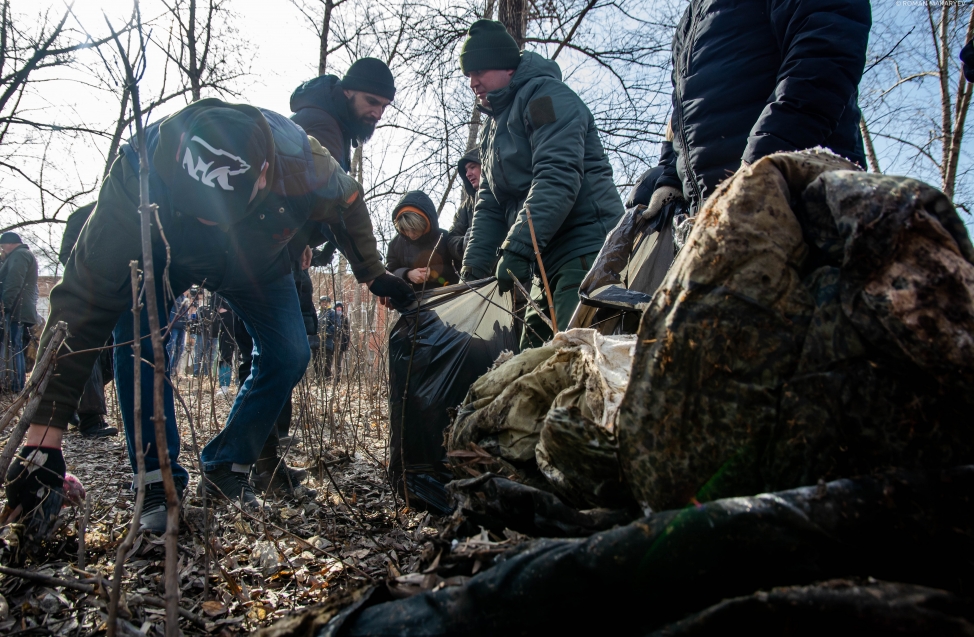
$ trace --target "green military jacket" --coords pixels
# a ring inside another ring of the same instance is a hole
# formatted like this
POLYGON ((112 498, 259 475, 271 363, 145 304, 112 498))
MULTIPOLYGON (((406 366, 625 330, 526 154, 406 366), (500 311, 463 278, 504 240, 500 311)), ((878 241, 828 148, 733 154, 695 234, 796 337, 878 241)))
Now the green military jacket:
POLYGON ((481 109, 490 117, 481 147, 483 176, 474 213, 473 224, 463 263, 477 275, 492 273, 499 249, 512 252, 534 262, 534 252, 524 209, 529 208, 545 268, 551 274, 572 258, 599 251, 607 235, 625 211, 613 178, 612 170, 598 135, 593 116, 581 99, 563 82, 558 64, 532 52, 525 52, 509 86, 488 94, 490 108, 481 109))

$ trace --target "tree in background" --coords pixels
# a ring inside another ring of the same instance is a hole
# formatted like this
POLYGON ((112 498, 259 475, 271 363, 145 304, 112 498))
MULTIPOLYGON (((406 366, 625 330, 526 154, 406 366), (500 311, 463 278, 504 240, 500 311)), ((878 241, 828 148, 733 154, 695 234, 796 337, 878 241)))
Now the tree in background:
POLYGON ((870 56, 860 89, 860 103, 864 115, 863 130, 871 170, 910 175, 937 185, 952 199, 958 208, 969 214, 974 203, 974 186, 970 183, 971 155, 963 143, 973 86, 963 76, 958 55, 961 48, 974 34, 974 6, 946 3, 914 7, 874 5, 874 24, 870 39, 870 56))

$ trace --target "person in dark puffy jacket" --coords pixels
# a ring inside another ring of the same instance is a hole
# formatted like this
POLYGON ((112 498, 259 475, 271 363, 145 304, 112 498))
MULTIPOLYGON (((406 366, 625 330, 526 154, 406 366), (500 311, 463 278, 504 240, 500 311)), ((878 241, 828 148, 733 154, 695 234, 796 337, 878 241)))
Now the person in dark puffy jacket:
POLYGON ((463 193, 461 203, 457 210, 452 226, 449 232, 449 237, 455 252, 462 253, 469 236, 469 232, 472 225, 473 214, 481 178, 481 169, 480 148, 476 146, 467 151, 458 162, 457 173, 463 186, 463 193))
POLYGON ((303 83, 295 89, 290 98, 291 119, 328 150, 345 171, 349 173, 352 147, 366 142, 372 135, 387 106, 394 100, 396 89, 392 73, 383 61, 373 58, 361 58, 352 64, 342 79, 334 75, 323 75, 303 83))
POLYGON ((386 260, 388 270, 410 283, 415 290, 430 289, 454 284, 460 281, 457 266, 462 260, 462 252, 458 253, 450 245, 448 232, 438 227, 436 209, 431 199, 423 191, 409 191, 401 198, 393 210, 392 218, 398 233, 389 244, 386 260))
MULTIPOLYGON (((694 214, 720 183, 739 169, 775 152, 824 147, 865 167, 865 155, 859 126, 858 87, 864 67, 871 16, 869 0, 692 0, 676 28, 672 46, 672 61, 674 153, 661 159, 665 174, 657 181, 655 199, 669 199, 682 193, 694 214)), ((654 202, 647 212, 663 208, 654 202)))

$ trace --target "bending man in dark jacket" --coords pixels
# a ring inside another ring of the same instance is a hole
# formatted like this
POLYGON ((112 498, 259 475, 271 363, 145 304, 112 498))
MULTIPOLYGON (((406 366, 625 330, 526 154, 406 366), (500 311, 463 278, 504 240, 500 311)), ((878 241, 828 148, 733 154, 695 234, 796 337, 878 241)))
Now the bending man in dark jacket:
POLYGON ((742 167, 777 151, 791 151, 823 146, 865 167, 857 95, 864 64, 872 14, 867 0, 692 0, 678 25, 672 45, 672 60, 674 153, 661 159, 666 174, 658 180, 653 202, 647 210, 647 217, 656 214, 664 202, 682 194, 687 199, 694 214, 719 184, 742 167))
MULTIPOLYGON (((369 284, 371 292, 408 304, 414 296, 410 288, 383 268, 360 186, 348 177, 321 146, 285 117, 266 110, 206 98, 146 129, 151 201, 157 203, 169 250, 153 224, 153 257, 158 267, 159 320, 164 323, 169 313, 163 290, 162 266, 170 255, 171 289, 186 289, 195 283, 220 293, 234 313, 242 318, 255 343, 253 368, 237 396, 224 429, 202 449, 204 488, 251 507, 258 503, 247 476, 288 396, 307 366, 310 351, 285 247, 297 228, 309 220, 324 222, 341 231, 335 233, 358 281, 369 284)), ((43 534, 60 507, 58 496, 66 466, 60 449, 63 430, 78 400, 97 353, 113 328, 117 344, 133 338, 129 262, 141 258, 137 155, 131 143, 123 147, 99 193, 98 203, 68 261, 63 281, 52 290, 50 326, 67 320, 70 332, 66 347, 78 355, 62 357, 28 432, 26 441, 5 478, 8 506, 27 515, 32 529, 43 534)), ((134 427, 140 426, 145 452, 147 490, 141 524, 152 530, 164 529, 166 508, 153 425, 152 368, 144 364, 141 388, 133 388, 133 358, 130 350, 115 349, 116 386, 132 464, 135 468, 134 427), (142 395, 142 423, 133 422, 134 391, 142 395)), ((184 489, 189 475, 177 462, 180 445, 171 390, 167 387, 164 400, 168 453, 179 492, 184 489)), ((153 361, 152 345, 144 339, 140 358, 153 361)), ((141 332, 148 333, 148 315, 143 309, 141 332)), ((42 338, 42 349, 50 337, 50 328, 42 338)))
POLYGON ((448 232, 438 227, 435 205, 425 193, 417 190, 406 193, 393 209, 392 218, 397 234, 389 244, 386 259, 386 266, 389 271, 408 282, 417 291, 456 284, 459 280, 455 262, 459 263, 462 258, 462 252, 458 254, 451 249, 448 232))
MULTIPOLYGON (((592 114, 579 97, 561 81, 559 65, 532 52, 522 52, 500 22, 479 20, 471 26, 460 56, 460 65, 480 103, 480 108, 489 118, 481 148, 483 174, 468 244, 464 253, 462 277, 467 280, 493 274, 498 247, 503 253, 495 269, 501 291, 513 289, 513 275, 524 284, 535 274, 535 256, 525 210, 529 210, 555 305, 559 329, 566 327, 578 303, 578 286, 592 264, 607 235, 623 213, 623 205, 612 179, 612 170, 601 143, 592 114)), ((553 334, 532 309, 528 309, 521 347, 537 346, 553 334)), ((541 309, 548 306, 540 280, 535 278, 531 294, 541 309)))

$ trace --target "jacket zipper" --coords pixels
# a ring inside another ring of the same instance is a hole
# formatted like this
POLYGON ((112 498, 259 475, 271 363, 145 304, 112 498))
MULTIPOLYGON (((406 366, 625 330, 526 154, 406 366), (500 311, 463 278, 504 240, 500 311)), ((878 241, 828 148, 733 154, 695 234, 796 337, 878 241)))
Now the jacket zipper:
MULTIPOLYGON (((684 151, 682 154, 687 176, 691 183, 692 189, 696 199, 698 207, 702 205, 702 196, 696 176, 691 166, 682 106, 682 82, 677 81, 675 88, 676 92, 676 112, 679 122, 677 131, 684 151)), ((690 55, 692 51, 693 34, 696 24, 696 13, 691 3, 691 21, 687 41, 684 68, 677 74, 681 80, 685 78, 688 68, 690 55)))

